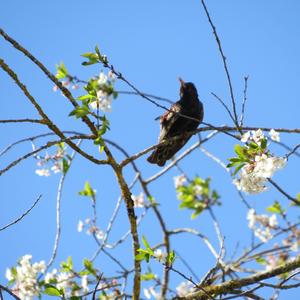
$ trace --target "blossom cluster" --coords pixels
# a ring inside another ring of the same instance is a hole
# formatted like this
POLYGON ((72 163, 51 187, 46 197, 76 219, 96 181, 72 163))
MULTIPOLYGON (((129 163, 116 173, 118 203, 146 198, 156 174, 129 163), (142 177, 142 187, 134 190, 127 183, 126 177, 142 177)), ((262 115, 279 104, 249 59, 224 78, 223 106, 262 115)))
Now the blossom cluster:
POLYGON ((31 300, 36 296, 40 295, 40 288, 38 284, 37 276, 41 273, 45 273, 46 265, 44 261, 41 261, 37 263, 31 263, 32 255, 24 255, 19 261, 16 267, 11 268, 7 268, 6 273, 6 277, 10 282, 14 284, 11 290, 15 294, 22 300, 31 300))
POLYGON ((50 272, 48 272, 45 276, 45 282, 46 284, 50 284, 54 286, 59 290, 63 291, 64 296, 68 297, 73 296, 81 296, 86 293, 89 292, 89 283, 88 276, 89 275, 85 274, 80 277, 80 282, 76 282, 74 274, 72 271, 65 271, 65 270, 60 272, 56 269, 54 269, 50 272))
POLYGON ((278 228, 278 224, 276 215, 274 213, 270 216, 264 214, 260 215, 256 214, 255 210, 252 207, 248 212, 247 216, 247 220, 249 221, 248 225, 250 229, 254 232, 255 236, 259 238, 263 243, 265 243, 270 240, 273 236, 272 231, 278 228))
MULTIPOLYGON (((55 174, 61 172, 65 172, 67 167, 68 167, 69 163, 68 159, 65 158, 67 157, 66 150, 63 142, 62 144, 58 144, 56 152, 53 154, 46 153, 45 156, 36 156, 38 169, 36 169, 35 173, 40 176, 45 176, 47 177, 51 175, 51 171, 55 174)), ((35 147, 33 144, 33 149, 34 151, 35 147)))
MULTIPOLYGON (((236 166, 236 172, 240 170, 239 177, 233 181, 239 191, 241 190, 247 193, 253 194, 262 192, 266 190, 266 181, 273 176, 276 171, 283 168, 286 164, 286 157, 277 157, 271 154, 267 147, 268 147, 268 140, 264 135, 261 129, 255 131, 247 132, 242 136, 241 141, 246 144, 244 146, 236 145, 235 150, 238 156, 237 158, 231 158, 230 161, 229 167, 236 166)), ((272 141, 280 141, 279 133, 272 129, 269 134, 272 141)))
MULTIPOLYGON (((176 290, 177 296, 181 297, 185 297, 186 296, 190 293, 194 291, 194 287, 192 283, 188 281, 186 282, 181 282, 176 288, 176 290)), ((143 289, 144 295, 146 299, 151 299, 162 300, 161 294, 156 290, 154 286, 150 286, 149 288, 145 288, 143 289)))
MULTIPOLYGON (((71 257, 68 258, 67 262, 62 262, 59 270, 54 268, 52 271, 46 273, 46 265, 44 261, 32 263, 32 255, 23 255, 16 266, 11 268, 7 268, 6 273, 6 277, 9 281, 9 285, 13 285, 10 289, 20 300, 32 300, 38 297, 41 298, 42 294, 59 296, 63 299, 75 298, 85 296, 90 290, 90 285, 94 283, 97 276, 97 271, 94 267, 92 262, 88 260, 84 260, 84 269, 81 271, 75 271, 73 268, 73 263, 71 257)), ((118 285, 118 282, 115 278, 110 280, 98 280, 97 288, 107 292, 112 288, 118 285)), ((115 299, 113 291, 112 294, 107 294, 108 296, 112 295, 111 299, 115 299)))
POLYGON ((114 95, 113 90, 113 86, 116 78, 113 72, 111 71, 110 70, 106 76, 103 71, 101 71, 98 78, 97 77, 98 88, 96 94, 97 96, 95 100, 90 103, 90 107, 95 110, 98 109, 102 110, 104 112, 110 112, 112 107, 111 108, 112 100, 114 95))
POLYGON ((135 208, 141 208, 145 207, 145 198, 143 193, 142 192, 138 195, 132 195, 132 198, 134 205, 135 208))
POLYGON ((191 216, 192 219, 196 218, 199 215, 205 210, 214 205, 220 205, 219 199, 220 197, 216 190, 212 190, 210 186, 211 178, 203 179, 197 176, 192 180, 187 180, 185 175, 174 176, 174 183, 176 190, 178 199, 181 201, 180 208, 186 208, 192 210, 193 212, 191 216))
POLYGON ((92 219, 87 218, 84 222, 81 220, 79 220, 77 227, 77 231, 80 232, 82 232, 86 227, 86 233, 89 235, 94 234, 96 238, 100 240, 104 239, 105 235, 105 233, 96 226, 95 225, 91 220, 92 219))
MULTIPOLYGON (((64 87, 69 89, 70 87, 72 90, 76 90, 79 89, 79 85, 77 83, 73 83, 72 80, 68 79, 66 80, 62 80, 61 82, 64 87)), ((59 90, 58 86, 56 85, 53 86, 53 91, 56 92, 59 90)))

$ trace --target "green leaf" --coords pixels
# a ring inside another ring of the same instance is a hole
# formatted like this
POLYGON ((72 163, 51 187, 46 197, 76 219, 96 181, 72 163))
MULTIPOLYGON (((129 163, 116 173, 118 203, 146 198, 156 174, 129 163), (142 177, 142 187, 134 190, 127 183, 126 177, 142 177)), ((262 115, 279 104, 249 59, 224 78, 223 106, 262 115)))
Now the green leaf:
POLYGON ((234 177, 242 168, 245 164, 243 163, 238 166, 236 168, 233 174, 234 177))
POLYGON ((246 157, 245 156, 244 146, 243 148, 240 144, 236 144, 234 148, 234 150, 235 152, 242 161, 245 161, 246 157))
POLYGON ((94 267, 92 262, 90 260, 86 259, 84 259, 84 266, 87 270, 90 273, 96 276, 97 274, 97 273, 94 267))
POLYGON ((86 62, 82 62, 83 67, 84 66, 87 66, 92 65, 98 63, 98 61, 96 60, 91 60, 87 62, 85 61, 86 62))
POLYGON ((64 158, 62 160, 62 170, 64 175, 66 174, 69 169, 70 165, 68 160, 64 158))
POLYGON ((283 210, 279 202, 277 201, 275 201, 273 205, 266 208, 267 211, 272 213, 279 214, 283 214, 285 212, 284 208, 283 210))
POLYGON ((267 145, 267 139, 265 138, 263 139, 262 139, 261 143, 261 147, 262 149, 266 149, 267 145))
POLYGON ((83 190, 79 192, 79 195, 84 196, 90 197, 94 197, 95 196, 95 192, 92 188, 89 182, 87 182, 89 181, 85 182, 85 185, 83 190))
POLYGON ((148 251, 151 250, 149 251, 153 251, 151 248, 144 235, 142 237, 142 241, 144 245, 148 251))
POLYGON ((250 142, 249 147, 253 149, 258 149, 259 147, 256 143, 252 142, 250 142))
POLYGON ((191 218, 193 220, 198 216, 200 215, 203 210, 199 211, 196 211, 192 213, 191 218))
POLYGON ((95 51, 98 56, 99 60, 102 56, 99 49, 98 45, 95 46, 95 51))
MULTIPOLYGON (((140 253, 136 255, 135 258, 137 261, 141 261, 145 259, 146 253, 140 253)), ((140 250, 139 248, 138 250, 140 250)))
POLYGON ((98 58, 97 54, 96 54, 92 52, 86 52, 88 53, 81 54, 81 56, 87 58, 91 60, 97 60, 98 58))
POLYGON ((144 281, 148 281, 152 280, 156 278, 155 274, 151 273, 146 273, 141 275, 141 280, 144 281))
POLYGON ((235 158, 229 158, 229 161, 235 163, 233 162, 237 163, 241 161, 240 158, 233 157, 235 158))
POLYGON ((176 257, 175 256, 175 252, 173 251, 171 251, 168 256, 167 259, 169 265, 172 265, 176 257))
POLYGON ((72 258, 71 256, 68 256, 67 261, 68 266, 70 269, 71 271, 73 269, 73 265, 72 258))
POLYGON ((105 144, 103 139, 101 135, 99 136, 94 140, 94 144, 97 145, 101 146, 100 147, 100 152, 103 152, 105 144))
POLYGON ((57 72, 55 76, 58 79, 62 79, 66 77, 67 77, 68 73, 68 72, 63 62, 59 65, 56 65, 57 72))
POLYGON ((258 257, 257 259, 256 257, 256 262, 262 265, 267 265, 267 263, 266 259, 265 259, 262 257, 258 257))
POLYGON ((47 286, 43 292, 43 294, 45 294, 51 296, 61 296, 61 292, 54 286, 49 285, 45 285, 47 286))
POLYGON ((85 100, 94 99, 95 97, 96 96, 89 94, 87 94, 85 95, 80 96, 76 99, 81 100, 85 100))
POLYGON ((88 108, 89 107, 83 106, 79 106, 74 109, 74 110, 69 113, 69 116, 75 116, 77 118, 81 118, 89 114, 90 112, 88 108))

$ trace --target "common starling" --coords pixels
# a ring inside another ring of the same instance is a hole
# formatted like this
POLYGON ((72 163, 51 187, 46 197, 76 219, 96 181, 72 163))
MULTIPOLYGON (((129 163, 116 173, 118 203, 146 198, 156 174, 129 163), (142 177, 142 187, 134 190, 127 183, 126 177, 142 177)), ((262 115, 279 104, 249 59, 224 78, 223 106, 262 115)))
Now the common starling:
POLYGON ((159 142, 165 141, 166 143, 156 148, 147 159, 150 163, 156 164, 159 166, 164 166, 167 160, 173 157, 177 151, 178 151, 185 145, 192 135, 191 132, 195 130, 202 121, 204 115, 203 104, 198 98, 197 90, 193 83, 185 82, 179 77, 180 85, 180 100, 173 104, 167 112, 160 117, 160 129, 159 142), (176 136, 181 136, 177 138, 169 141, 167 140, 176 136))

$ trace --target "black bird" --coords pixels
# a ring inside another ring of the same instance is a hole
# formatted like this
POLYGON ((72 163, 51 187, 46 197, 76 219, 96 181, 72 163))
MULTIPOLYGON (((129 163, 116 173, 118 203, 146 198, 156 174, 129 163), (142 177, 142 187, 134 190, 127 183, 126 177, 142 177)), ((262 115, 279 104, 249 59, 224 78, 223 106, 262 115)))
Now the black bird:
POLYGON ((203 120, 204 112, 202 102, 199 100, 197 90, 193 83, 185 82, 180 78, 179 79, 181 85, 180 90, 180 100, 173 104, 167 112, 160 117, 160 131, 159 142, 165 141, 166 143, 157 147, 147 159, 151 163, 161 166, 165 165, 166 161, 173 157, 177 151, 178 151, 185 145, 192 135, 190 132, 194 131, 203 120), (169 141, 168 140, 176 136, 181 136, 177 138, 169 141))

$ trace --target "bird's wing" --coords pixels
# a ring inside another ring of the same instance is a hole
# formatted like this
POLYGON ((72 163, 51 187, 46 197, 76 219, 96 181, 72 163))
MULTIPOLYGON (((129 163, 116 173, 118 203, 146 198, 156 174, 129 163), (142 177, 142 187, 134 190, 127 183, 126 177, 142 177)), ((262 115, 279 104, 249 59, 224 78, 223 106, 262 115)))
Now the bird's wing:
POLYGON ((170 107, 170 109, 165 114, 161 116, 160 121, 161 129, 160 127, 160 132, 159 141, 161 141, 166 138, 176 135, 177 134, 172 134, 172 129, 174 126, 174 125, 180 117, 180 115, 179 114, 182 108, 181 104, 178 102, 174 104, 170 107))

